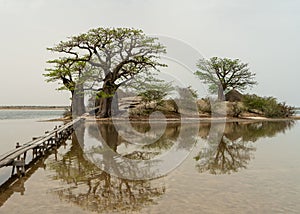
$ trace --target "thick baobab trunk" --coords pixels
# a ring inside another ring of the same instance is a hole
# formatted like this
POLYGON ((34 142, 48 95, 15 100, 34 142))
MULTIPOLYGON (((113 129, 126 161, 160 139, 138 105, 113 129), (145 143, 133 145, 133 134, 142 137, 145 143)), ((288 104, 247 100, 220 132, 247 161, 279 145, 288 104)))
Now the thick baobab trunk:
POLYGON ((218 87, 218 100, 220 101, 224 101, 225 99, 224 91, 223 88, 222 84, 219 84, 218 87))
POLYGON ((119 112, 118 103, 118 98, 116 92, 116 87, 111 86, 103 85, 103 88, 100 89, 97 95, 97 97, 95 105, 100 107, 96 115, 101 118, 108 118, 118 113, 119 112))
POLYGON ((84 101, 84 97, 83 86, 77 84, 76 86, 76 90, 72 91, 72 105, 71 103, 72 115, 75 116, 80 116, 86 112, 85 109, 84 101))
POLYGON ((106 118, 111 117, 111 111, 112 99, 114 98, 110 97, 100 97, 100 106, 99 111, 97 115, 98 116, 102 118, 106 118))

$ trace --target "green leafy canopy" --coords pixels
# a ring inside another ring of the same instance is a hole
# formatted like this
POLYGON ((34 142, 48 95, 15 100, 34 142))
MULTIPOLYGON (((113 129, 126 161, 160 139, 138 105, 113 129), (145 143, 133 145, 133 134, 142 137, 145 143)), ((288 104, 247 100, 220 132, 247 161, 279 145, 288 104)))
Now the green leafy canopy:
POLYGON ((214 93, 218 91, 221 87, 225 92, 232 89, 237 89, 241 91, 245 90, 248 87, 250 87, 258 83, 254 79, 256 74, 251 72, 247 63, 243 63, 238 59, 233 59, 213 57, 209 59, 200 59, 197 64, 198 69, 194 74, 204 83, 209 85, 210 92, 214 93))

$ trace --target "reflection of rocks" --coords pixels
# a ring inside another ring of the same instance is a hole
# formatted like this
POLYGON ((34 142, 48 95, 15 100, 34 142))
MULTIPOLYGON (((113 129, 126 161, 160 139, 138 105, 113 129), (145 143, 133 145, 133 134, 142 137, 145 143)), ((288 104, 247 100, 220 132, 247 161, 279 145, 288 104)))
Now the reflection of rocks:
POLYGON ((283 133, 294 125, 294 121, 279 121, 275 122, 267 121, 260 121, 262 122, 234 123, 230 123, 226 124, 225 133, 224 133, 226 137, 233 141, 240 138, 244 141, 250 141, 254 142, 258 140, 260 138, 269 137, 273 137, 277 134, 283 132, 283 133))
POLYGON ((211 123, 201 123, 200 126, 199 132, 199 136, 204 139, 206 139, 209 134, 210 129, 211 125, 211 123))
MULTIPOLYGON (((182 133, 192 130, 194 130, 189 127, 183 128, 180 123, 167 123, 166 128, 162 135, 159 137, 157 132, 154 130, 160 128, 160 126, 152 126, 153 131, 149 134, 151 128, 150 124, 146 122, 140 123, 135 122, 131 122, 131 127, 124 126, 119 125, 119 131, 116 130, 113 123, 106 123, 90 124, 88 127, 88 131, 90 136, 100 141, 104 140, 106 144, 115 151, 117 151, 117 148, 130 148, 135 149, 134 154, 127 153, 126 150, 123 154, 127 156, 132 158, 136 156, 135 153, 137 152, 141 153, 145 152, 145 156, 152 156, 159 155, 163 150, 167 150, 173 146, 173 142, 179 138, 180 129, 184 129, 182 133), (130 136, 130 140, 140 144, 140 146, 136 144, 131 144, 121 137, 124 133, 130 136), (132 129, 137 132, 141 134, 142 138, 139 139, 140 136, 134 134, 130 135, 132 129), (153 142, 148 144, 147 141, 153 142), (122 146, 123 143, 126 146, 122 146), (152 155, 149 154, 153 153, 152 155)), ((195 137, 193 135, 187 134, 189 138, 195 137)), ((126 149, 129 151, 132 149, 126 149)))
MULTIPOLYGON (((201 149, 199 153, 195 158, 197 162, 197 167, 201 173, 207 171, 213 174, 224 174, 238 171, 239 169, 246 168, 253 155, 254 150, 255 152, 255 148, 252 144, 260 138, 271 137, 290 128, 294 125, 294 121, 278 121, 276 122, 264 121, 262 122, 257 122, 247 123, 243 122, 239 123, 226 123, 224 133, 219 133, 222 134, 221 140, 218 138, 209 137, 209 132, 211 127, 210 123, 200 125, 199 137, 209 140, 204 148, 201 149)), ((218 137, 214 132, 213 134, 218 137)))
MULTIPOLYGON (((226 123, 224 134, 226 137, 232 141, 234 141, 240 138, 244 141, 250 141, 254 142, 260 138, 269 137, 273 137, 277 134, 282 132, 283 133, 287 130, 289 130, 295 123, 296 122, 290 120, 287 120, 283 121, 268 121, 246 122, 234 122, 226 123)), ((208 136, 210 131, 211 125, 211 123, 206 122, 208 123, 201 123, 200 126, 199 132, 199 136, 204 139, 207 139, 208 136)))

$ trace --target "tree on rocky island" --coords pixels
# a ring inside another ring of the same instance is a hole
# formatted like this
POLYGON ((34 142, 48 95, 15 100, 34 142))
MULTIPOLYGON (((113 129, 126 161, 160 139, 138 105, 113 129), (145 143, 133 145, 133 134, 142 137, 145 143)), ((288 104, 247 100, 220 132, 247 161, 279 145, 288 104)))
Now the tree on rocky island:
POLYGON ((252 73, 249 68, 247 63, 243 63, 238 59, 233 59, 213 57, 209 59, 200 59, 197 64, 197 66, 200 69, 194 73, 204 83, 209 85, 210 92, 214 93, 218 92, 218 100, 224 100, 224 91, 227 92, 230 90, 235 89, 242 91, 249 87, 250 87, 258 83, 254 79, 256 73, 252 73))
MULTIPOLYGON (((144 72, 148 72, 152 69, 158 70, 159 66, 167 66, 158 62, 160 55, 166 53, 165 47, 159 43, 157 38, 150 37, 145 35, 142 30, 138 30, 129 28, 98 28, 96 29, 92 29, 85 33, 75 36, 70 37, 67 41, 63 41, 48 50, 64 55, 60 58, 62 66, 74 63, 83 62, 87 65, 92 66, 98 70, 99 77, 97 81, 99 86, 97 90, 97 100, 96 104, 99 108, 98 117, 110 117, 112 113, 111 108, 113 97, 118 88, 129 81, 133 79, 136 75, 144 72)), ((52 81, 56 80, 60 80, 64 82, 60 72, 55 72, 51 74, 52 81)), ((79 85, 84 83, 80 82, 79 85)))
POLYGON ((76 61, 70 61, 64 58, 58 58, 60 59, 50 60, 47 62, 55 66, 46 69, 47 73, 44 74, 47 82, 53 82, 60 81, 63 86, 59 87, 58 90, 68 90, 71 94, 71 108, 74 110, 73 115, 80 115, 85 112, 84 101, 84 96, 80 92, 83 88, 83 83, 82 79, 84 69, 86 66, 86 62, 76 61), (73 108, 74 105, 77 108, 73 108))

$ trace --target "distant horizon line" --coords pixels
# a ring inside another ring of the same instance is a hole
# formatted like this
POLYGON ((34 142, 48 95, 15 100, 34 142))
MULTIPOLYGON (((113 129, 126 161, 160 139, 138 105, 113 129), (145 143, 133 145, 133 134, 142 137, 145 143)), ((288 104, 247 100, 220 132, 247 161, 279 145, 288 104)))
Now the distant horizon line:
POLYGON ((50 109, 48 108, 53 109, 55 109, 60 108, 58 109, 65 108, 63 109, 67 108, 70 108, 70 106, 66 105, 0 105, 0 109, 50 109))

